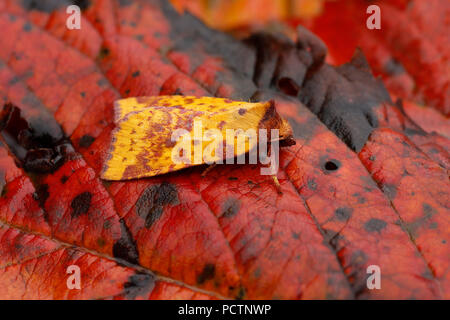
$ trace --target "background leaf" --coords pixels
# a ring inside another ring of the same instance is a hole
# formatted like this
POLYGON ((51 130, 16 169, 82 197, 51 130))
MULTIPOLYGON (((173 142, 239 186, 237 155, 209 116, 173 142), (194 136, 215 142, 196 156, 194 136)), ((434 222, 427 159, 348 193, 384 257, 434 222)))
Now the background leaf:
MULTIPOLYGON (((304 27, 297 30, 297 40, 278 34, 254 34, 243 41, 207 27, 191 15, 178 13, 165 1, 83 1, 82 30, 66 30, 65 1, 10 1, 0 3, 0 28, 6 36, 0 37, 0 97, 18 107, 3 124, 0 166, 2 193, 0 200, 0 277, 2 298, 113 298, 144 299, 207 298, 290 299, 357 298, 450 298, 448 145, 446 117, 438 115, 437 133, 409 118, 401 102, 394 102, 382 82, 373 77, 363 53, 357 52, 349 63, 336 67, 324 62, 337 59, 334 53, 328 58, 325 44, 304 27), (226 97, 231 99, 261 101, 274 99, 278 110, 288 119, 294 129, 297 144, 281 151, 278 177, 284 195, 279 195, 269 176, 261 176, 257 165, 229 165, 216 167, 202 179, 203 168, 192 168, 178 173, 127 182, 104 182, 98 178, 109 146, 112 123, 112 102, 120 97, 171 94, 226 97), (81 266, 82 289, 74 292, 66 288, 66 268, 73 263, 81 266), (366 289, 367 265, 380 265, 383 279, 381 291, 366 289)), ((446 111, 445 101, 436 108, 446 111)))

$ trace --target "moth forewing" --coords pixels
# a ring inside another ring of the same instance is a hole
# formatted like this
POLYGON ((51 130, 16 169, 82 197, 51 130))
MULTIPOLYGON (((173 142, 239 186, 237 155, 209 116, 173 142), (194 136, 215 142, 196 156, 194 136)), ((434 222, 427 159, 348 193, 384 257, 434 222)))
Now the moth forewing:
POLYGON ((156 97, 142 97, 122 99, 115 102, 115 119, 116 127, 112 133, 111 145, 102 172, 102 178, 109 180, 123 180, 154 176, 200 164, 223 163, 227 160, 237 158, 239 164, 245 155, 256 149, 260 138, 258 134, 260 129, 277 129, 280 133, 278 139, 292 139, 292 131, 287 123, 277 114, 273 102, 249 103, 209 97, 158 96, 156 97))

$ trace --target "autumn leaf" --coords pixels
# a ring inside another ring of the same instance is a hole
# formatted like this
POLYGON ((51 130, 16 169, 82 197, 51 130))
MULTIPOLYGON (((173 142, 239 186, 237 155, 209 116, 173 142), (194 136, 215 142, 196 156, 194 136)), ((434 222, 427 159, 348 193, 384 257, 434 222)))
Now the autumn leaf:
MULTIPOLYGON (((388 299, 450 298, 449 145, 444 117, 427 117, 438 123, 436 132, 420 125, 407 114, 410 105, 393 99, 381 80, 374 77, 363 52, 357 51, 351 61, 336 68, 326 63, 326 45, 303 26, 298 28, 296 42, 280 35, 255 34, 243 41, 209 28, 191 15, 179 13, 165 1, 82 1, 82 30, 66 30, 65 1, 7 1, 0 3, 0 28, 4 34, 0 39, 0 95, 5 106, 1 117, 0 176, 0 297, 6 299, 196 299, 236 298, 251 299, 388 299), (113 129, 113 102, 121 98, 157 95, 213 96, 244 101, 274 101, 276 108, 292 125, 297 145, 280 150, 280 194, 269 176, 260 175, 259 165, 222 165, 214 168, 202 178, 202 166, 139 180, 107 182, 99 178, 106 159, 113 129), (379 265, 382 273, 382 289, 369 291, 366 284, 367 266, 379 265), (68 266, 77 265, 82 273, 81 290, 70 290, 66 285, 68 266)), ((447 107, 439 90, 432 101, 439 111, 447 107)))
POLYGON ((435 108, 448 117, 450 113, 450 74, 448 30, 448 16, 450 12, 450 3, 444 0, 432 1, 403 0, 389 1, 377 1, 373 3, 380 7, 382 26, 380 30, 373 31, 366 28, 365 20, 369 16, 364 12, 368 4, 358 0, 326 2, 323 13, 311 22, 311 29, 326 41, 332 55, 337 63, 343 63, 352 55, 355 47, 360 47, 366 54, 375 74, 382 76, 388 89, 393 93, 403 98, 415 101, 435 108))
POLYGON ((230 30, 254 24, 263 25, 275 21, 293 19, 305 19, 314 17, 320 14, 324 4, 325 0, 279 0, 277 1, 265 0, 171 0, 171 2, 179 11, 183 12, 186 10, 201 18, 207 25, 224 30, 230 30))

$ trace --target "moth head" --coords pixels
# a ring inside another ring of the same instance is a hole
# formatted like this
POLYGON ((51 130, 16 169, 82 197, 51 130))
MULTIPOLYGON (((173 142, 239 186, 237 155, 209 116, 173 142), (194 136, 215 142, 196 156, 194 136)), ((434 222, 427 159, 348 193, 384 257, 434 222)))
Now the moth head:
POLYGON ((287 120, 283 119, 280 127, 279 132, 280 145, 284 147, 284 146, 288 146, 295 145, 296 143, 295 139, 293 137, 293 132, 292 128, 288 122, 287 120))
POLYGON ((279 136, 278 140, 280 141, 280 146, 288 146, 295 145, 295 141, 293 137, 293 132, 292 128, 288 122, 288 121, 284 119, 280 116, 276 110, 274 100, 267 101, 268 107, 264 115, 259 124, 259 128, 263 128, 268 130, 269 133, 271 129, 279 129, 279 136))

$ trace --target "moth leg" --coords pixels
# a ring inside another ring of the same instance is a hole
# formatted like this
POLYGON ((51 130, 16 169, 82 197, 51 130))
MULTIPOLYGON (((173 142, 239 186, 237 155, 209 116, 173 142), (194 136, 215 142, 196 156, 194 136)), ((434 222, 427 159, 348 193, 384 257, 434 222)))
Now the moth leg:
POLYGON ((208 165, 201 174, 201 177, 205 177, 208 173, 210 171, 216 166, 216 163, 212 163, 214 164, 208 165))
POLYGON ((279 195, 283 194, 282 189, 281 191, 281 186, 278 179, 276 175, 272 175, 272 179, 275 186, 279 195))

